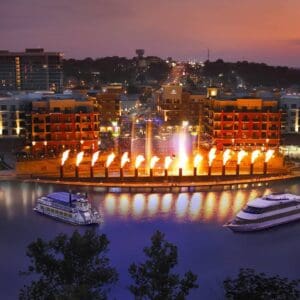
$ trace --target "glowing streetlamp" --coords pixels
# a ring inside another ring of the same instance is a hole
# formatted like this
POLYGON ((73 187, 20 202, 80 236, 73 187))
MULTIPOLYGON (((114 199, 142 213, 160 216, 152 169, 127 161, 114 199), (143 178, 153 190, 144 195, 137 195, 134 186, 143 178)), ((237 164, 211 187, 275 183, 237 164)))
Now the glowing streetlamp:
POLYGON ((105 178, 108 178, 109 174, 108 173, 108 169, 111 164, 115 158, 115 154, 113 153, 111 153, 107 158, 105 168, 105 178))
POLYGON ((166 156, 168 157, 165 157, 164 166, 164 170, 165 176, 167 179, 168 175, 168 169, 170 165, 172 162, 172 158, 170 156, 166 156))
POLYGON ((199 154, 197 154, 194 158, 194 171, 193 169, 194 176, 197 176, 197 169, 199 165, 202 161, 203 160, 203 156, 199 154))
POLYGON ((253 175, 254 169, 254 164, 260 153, 260 150, 254 150, 251 154, 251 160, 250 171, 250 175, 253 175))
POLYGON ((135 176, 137 179, 138 175, 138 168, 139 168, 141 164, 145 159, 143 155, 139 155, 136 157, 135 164, 135 176))
POLYGON ((226 175, 225 174, 226 169, 224 168, 226 168, 226 164, 230 158, 231 156, 231 151, 230 149, 226 149, 223 153, 223 157, 222 172, 222 176, 226 175))
POLYGON ((94 176, 94 166, 97 161, 98 160, 100 151, 97 151, 93 153, 91 162, 90 173, 90 177, 93 178, 94 176))
POLYGON ((237 160, 236 171, 236 175, 239 175, 240 171, 240 164, 244 157, 248 155, 248 153, 246 151, 242 150, 240 150, 237 155, 237 160))
POLYGON ((154 170, 155 165, 159 160, 160 159, 156 156, 152 156, 154 157, 151 157, 150 164, 150 177, 153 177, 153 168, 154 170))
POLYGON ((269 149, 265 154, 264 166, 263 170, 263 174, 267 174, 267 164, 269 160, 270 160, 273 155, 275 151, 273 149, 269 149))
POLYGON ((130 162, 130 160, 128 156, 128 152, 127 152, 123 153, 123 154, 121 158, 120 173, 120 178, 123 178, 123 168, 127 162, 130 162))
POLYGON ((65 151, 64 151, 62 155, 61 163, 60 168, 60 178, 63 178, 64 176, 63 171, 63 167, 65 163, 69 156, 70 151, 69 149, 65 151))
POLYGON ((208 176, 211 176, 211 172, 213 160, 215 159, 216 155, 216 148, 211 148, 208 155, 208 166, 209 164, 208 172, 208 176))
POLYGON ((76 159, 75 175, 76 178, 78 178, 79 172, 79 166, 83 158, 84 154, 84 152, 82 151, 78 153, 76 159))

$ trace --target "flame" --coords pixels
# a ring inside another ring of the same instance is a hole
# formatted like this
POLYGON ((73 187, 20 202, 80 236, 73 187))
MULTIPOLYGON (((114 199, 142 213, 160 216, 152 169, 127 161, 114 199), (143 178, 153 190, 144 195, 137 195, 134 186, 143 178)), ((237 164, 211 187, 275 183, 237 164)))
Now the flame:
POLYGON ((275 151, 273 149, 269 149, 265 154, 265 161, 266 163, 270 160, 273 155, 275 151))
POLYGON ((238 153, 237 163, 239 166, 244 157, 248 155, 248 153, 246 151, 242 150, 241 149, 238 153))
POLYGON ((78 153, 76 159, 76 166, 78 167, 82 160, 84 155, 84 152, 82 151, 78 153))
POLYGON ((113 161, 115 157, 115 155, 116 154, 112 153, 107 157, 106 164, 106 168, 108 168, 111 164, 113 161))
POLYGON ((214 159, 215 159, 216 155, 216 148, 211 148, 208 155, 209 160, 208 164, 209 162, 209 166, 211 166, 214 159))
POLYGON ((165 159, 164 166, 165 170, 169 170, 168 169, 172 161, 172 158, 169 156, 165 157, 165 159))
POLYGON ((65 162, 68 158, 69 156, 70 150, 69 149, 65 151, 64 151, 62 155, 61 164, 63 166, 65 162))
POLYGON ((128 156, 128 152, 127 152, 123 153, 123 154, 121 158, 121 168, 123 168, 126 163, 129 162, 130 162, 130 160, 128 156))
POLYGON ((251 163, 253 164, 256 160, 258 157, 260 153, 260 150, 256 150, 252 152, 251 157, 251 163))
POLYGON ((188 159, 187 155, 184 153, 182 153, 179 158, 179 168, 183 168, 185 166, 188 159))
POLYGON ((99 157, 99 155, 100 151, 97 151, 93 153, 92 157, 91 166, 93 167, 98 159, 99 157))
POLYGON ((223 166, 225 166, 228 161, 231 157, 231 151, 230 149, 226 149, 223 153, 223 166))
POLYGON ((197 154, 194 158, 194 166, 196 169, 201 162, 202 162, 203 158, 203 156, 199 154, 197 154))
POLYGON ((143 155, 139 155, 136 157, 135 164, 135 168, 138 169, 141 164, 145 159, 143 155))
POLYGON ((153 169, 155 165, 159 160, 160 159, 156 156, 153 156, 150 161, 150 168, 153 169))

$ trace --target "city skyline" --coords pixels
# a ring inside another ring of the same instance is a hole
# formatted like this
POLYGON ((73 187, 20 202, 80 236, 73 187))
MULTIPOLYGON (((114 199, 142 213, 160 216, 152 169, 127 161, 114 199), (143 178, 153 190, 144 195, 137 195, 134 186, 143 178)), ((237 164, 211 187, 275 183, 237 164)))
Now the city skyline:
POLYGON ((192 0, 185 2, 174 0, 171 5, 166 1, 138 1, 134 0, 126 1, 117 0, 109 1, 97 1, 91 0, 88 5, 81 1, 51 1, 47 0, 42 2, 31 0, 24 2, 17 0, 8 1, 4 0, 0 14, 0 30, 1 38, 0 49, 14 51, 19 51, 25 48, 41 47, 51 51, 63 51, 66 58, 76 58, 112 56, 114 55, 132 57, 136 48, 144 48, 147 55, 154 55, 166 58, 170 56, 176 59, 189 60, 193 59, 200 60, 207 60, 207 50, 210 49, 210 59, 215 60, 220 58, 226 61, 233 61, 244 60, 267 63, 273 65, 285 65, 300 68, 300 63, 298 57, 300 49, 300 33, 295 29, 300 27, 300 21, 297 15, 300 8, 300 3, 296 0, 283 1, 279 0, 267 0, 261 1, 213 0, 209 2, 192 0))

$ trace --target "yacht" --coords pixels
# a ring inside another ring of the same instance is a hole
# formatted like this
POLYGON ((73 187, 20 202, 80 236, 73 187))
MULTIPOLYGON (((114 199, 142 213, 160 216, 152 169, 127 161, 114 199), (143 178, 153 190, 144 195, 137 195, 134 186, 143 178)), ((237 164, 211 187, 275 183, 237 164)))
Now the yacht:
POLYGON ((287 193, 280 193, 276 194, 272 194, 257 198, 249 202, 246 207, 239 212, 233 220, 224 225, 234 231, 239 232, 243 232, 256 231, 265 229, 282 224, 291 222, 300 219, 300 196, 287 193))
POLYGON ((39 198, 38 197, 36 206, 33 210, 44 215, 75 225, 94 225, 99 224, 103 221, 100 215, 96 210, 92 208, 88 200, 86 195, 78 194, 80 193, 74 194, 66 192, 55 192, 39 198))

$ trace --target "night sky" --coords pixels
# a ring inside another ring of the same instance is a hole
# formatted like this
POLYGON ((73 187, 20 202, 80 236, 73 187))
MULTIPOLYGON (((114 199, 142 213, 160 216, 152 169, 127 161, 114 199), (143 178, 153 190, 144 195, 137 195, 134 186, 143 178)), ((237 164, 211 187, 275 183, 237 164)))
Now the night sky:
POLYGON ((211 60, 221 58, 227 61, 245 60, 263 62, 275 65, 286 65, 300 67, 300 0, 151 0, 7 0, 0 0, 0 49, 12 50, 21 50, 32 47, 42 47, 47 50, 64 52, 66 58, 102 57, 115 55, 132 57, 136 48, 144 48, 147 55, 155 55, 165 58, 169 56, 178 59, 198 59, 203 60, 207 58, 207 48, 210 48, 211 60))

